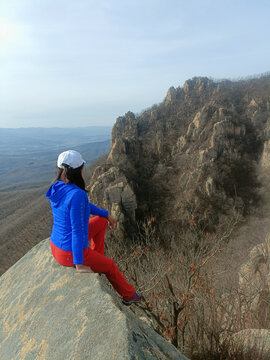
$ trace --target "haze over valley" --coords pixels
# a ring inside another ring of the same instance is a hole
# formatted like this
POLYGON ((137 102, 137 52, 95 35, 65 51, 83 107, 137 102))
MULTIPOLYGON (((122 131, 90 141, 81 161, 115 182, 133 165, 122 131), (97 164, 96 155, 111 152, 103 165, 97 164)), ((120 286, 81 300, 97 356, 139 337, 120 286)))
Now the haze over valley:
POLYGON ((82 153, 88 165, 95 159, 109 151, 111 127, 93 127, 71 128, 26 128, 10 129, 4 128, 0 129, 0 191, 29 188, 38 186, 42 183, 50 182, 55 177, 56 160, 59 153, 68 149, 74 149, 82 153))

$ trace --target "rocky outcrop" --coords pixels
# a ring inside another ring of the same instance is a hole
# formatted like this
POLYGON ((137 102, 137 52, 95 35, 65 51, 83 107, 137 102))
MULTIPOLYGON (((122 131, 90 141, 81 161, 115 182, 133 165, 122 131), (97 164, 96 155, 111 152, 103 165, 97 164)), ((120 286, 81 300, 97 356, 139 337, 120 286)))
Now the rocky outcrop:
POLYGON ((164 102, 165 102, 166 105, 173 103, 176 99, 177 93, 176 89, 174 87, 170 87, 168 91, 164 102))
POLYGON ((133 228, 136 226, 135 213, 137 206, 137 200, 133 190, 126 177, 122 171, 118 167, 111 165, 113 166, 100 166, 95 169, 92 179, 94 180, 88 187, 91 201, 110 210, 110 214, 118 221, 118 226, 113 235, 119 240, 124 240, 125 234, 124 225, 133 228))
POLYGON ((113 128, 111 151, 106 161, 93 176, 90 185, 90 198, 99 199, 99 203, 103 205, 114 213, 122 229, 128 229, 124 236, 129 236, 136 227, 136 222, 152 216, 158 219, 158 223, 166 227, 171 221, 182 222, 186 219, 179 219, 179 213, 184 214, 186 209, 194 215, 194 219, 202 221, 204 230, 219 222, 219 215, 229 213, 232 208, 243 213, 258 200, 257 191, 258 186, 257 169, 260 163, 264 166, 268 164, 270 116, 270 76, 262 78, 236 82, 227 81, 215 82, 207 78, 195 78, 187 81, 182 88, 170 88, 165 99, 160 105, 156 105, 137 116, 130 112, 118 118, 113 128))
POLYGON ((42 360, 49 360, 124 359, 186 359, 178 351, 133 314, 130 309, 121 304, 121 300, 104 285, 97 274, 76 274, 74 269, 61 266, 54 260, 50 253, 48 238, 38 244, 18 262, 7 271, 0 279, 0 346, 1 360, 25 360, 29 359, 42 360))
POLYGON ((240 358, 245 357, 257 359, 264 359, 266 360, 270 358, 270 329, 269 331, 270 317, 269 305, 270 297, 270 234, 268 234, 264 242, 256 245, 252 248, 243 264, 240 266, 238 274, 238 287, 234 288, 231 292, 223 293, 221 303, 218 307, 218 315, 221 320, 222 334, 220 339, 224 346, 228 347, 230 353, 235 354, 240 358))
POLYGON ((239 288, 242 295, 249 303, 249 310, 255 314, 258 314, 258 318, 262 320, 260 326, 264 326, 270 323, 270 312, 269 308, 270 294, 270 233, 266 238, 265 242, 257 245, 250 251, 247 261, 240 267, 239 276, 239 288))

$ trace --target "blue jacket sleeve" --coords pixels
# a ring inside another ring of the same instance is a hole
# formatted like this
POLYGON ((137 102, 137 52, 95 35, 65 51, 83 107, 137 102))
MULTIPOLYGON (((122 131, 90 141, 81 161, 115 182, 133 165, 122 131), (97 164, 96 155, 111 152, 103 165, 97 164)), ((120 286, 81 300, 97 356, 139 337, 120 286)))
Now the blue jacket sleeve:
POLYGON ((86 203, 83 192, 77 191, 72 197, 70 204, 70 218, 72 234, 72 245, 73 261, 75 265, 83 264, 83 245, 85 241, 85 230, 84 232, 85 225, 85 209, 86 203))
POLYGON ((89 206, 90 214, 95 215, 96 215, 107 218, 108 216, 108 211, 106 210, 101 209, 93 204, 89 202, 89 206))

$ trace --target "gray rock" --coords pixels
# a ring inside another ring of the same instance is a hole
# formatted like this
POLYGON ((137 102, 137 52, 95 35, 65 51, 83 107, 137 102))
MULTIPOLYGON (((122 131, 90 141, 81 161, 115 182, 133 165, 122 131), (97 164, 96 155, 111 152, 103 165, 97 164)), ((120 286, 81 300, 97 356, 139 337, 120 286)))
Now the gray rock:
POLYGON ((270 140, 267 140, 266 142, 265 140, 263 152, 261 160, 261 164, 263 168, 269 169, 270 165, 270 140))
POLYGON ((257 244, 250 252, 247 261, 240 267, 239 276, 239 286, 241 293, 245 296, 248 301, 250 308, 254 313, 259 314, 263 314, 263 321, 267 324, 270 320, 269 304, 270 296, 270 259, 269 255, 270 243, 270 238, 269 234, 268 234, 264 243, 257 244))
POLYGON ((205 185, 206 190, 206 194, 207 192, 208 196, 212 196, 211 195, 214 191, 215 186, 214 184, 214 180, 210 177, 208 177, 208 178, 205 185))
POLYGON ((111 203, 115 203, 119 204, 121 201, 121 194, 123 187, 123 183, 121 182, 119 183, 108 187, 105 192, 106 197, 108 196, 109 199, 108 199, 111 203))
POLYGON ((246 329, 238 332, 232 335, 230 344, 232 349, 234 350, 238 348, 243 349, 243 353, 250 354, 251 352, 256 353, 261 357, 265 358, 266 356, 270 356, 270 330, 264 329, 246 329))
POLYGON ((170 87, 168 91, 165 99, 165 103, 166 105, 171 103, 175 101, 176 100, 176 96, 177 92, 175 88, 174 87, 170 87))
POLYGON ((136 198, 134 193, 129 185, 126 185, 121 195, 122 204, 124 208, 129 214, 131 218, 135 220, 135 211, 137 207, 137 205, 136 198))
POLYGON ((0 280, 0 345, 1 360, 24 360, 37 359, 48 360, 127 359, 186 359, 171 345, 140 320, 136 318, 130 309, 121 304, 121 300, 104 285, 97 274, 76 274, 74 268, 63 267, 54 260, 50 252, 49 240, 47 239, 37 245, 3 275, 0 280))

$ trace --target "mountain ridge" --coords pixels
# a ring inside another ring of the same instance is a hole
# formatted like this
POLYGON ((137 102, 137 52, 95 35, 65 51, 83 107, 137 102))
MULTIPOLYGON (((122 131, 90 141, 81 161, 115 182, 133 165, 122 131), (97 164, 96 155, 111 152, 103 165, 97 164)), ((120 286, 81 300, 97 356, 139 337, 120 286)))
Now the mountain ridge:
MULTIPOLYGON (((211 231, 219 221, 219 217, 234 208, 244 214, 248 212, 251 205, 258 201, 259 180, 257 170, 261 159, 265 157, 269 140, 270 112, 270 75, 258 79, 242 80, 238 82, 228 81, 215 82, 205 77, 198 77, 186 81, 182 87, 169 89, 163 103, 156 105, 136 117, 131 111, 118 118, 112 130, 112 139, 111 150, 105 163, 95 171, 89 185, 91 199, 111 210, 126 230, 125 235, 132 230, 136 231, 136 223, 150 216, 169 221, 168 213, 171 208, 173 213, 193 213, 194 219, 200 222, 203 227, 211 231)), ((175 216, 175 221, 185 224, 188 219, 179 220, 179 216, 175 216)))

